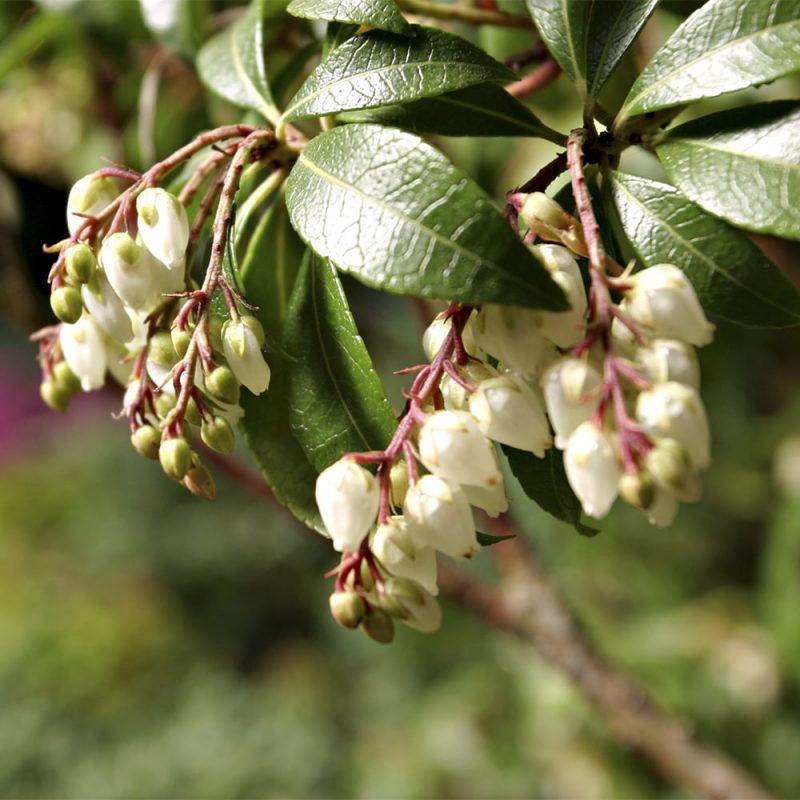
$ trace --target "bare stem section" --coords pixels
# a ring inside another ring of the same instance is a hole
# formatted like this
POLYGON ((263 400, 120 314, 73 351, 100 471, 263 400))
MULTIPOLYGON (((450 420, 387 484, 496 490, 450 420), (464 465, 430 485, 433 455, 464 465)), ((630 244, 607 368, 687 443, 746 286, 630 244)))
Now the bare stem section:
MULTIPOLYGON (((607 721, 615 738, 623 745, 638 750, 664 778, 712 800, 757 800, 771 797, 770 793, 751 776, 723 755, 700 743, 685 722, 655 705, 644 688, 633 678, 607 660, 589 641, 556 588, 533 555, 513 540, 494 547, 503 580, 499 587, 490 587, 461 572, 440 564, 440 587, 463 606, 494 628, 509 632, 533 646, 552 667, 567 676, 607 721)), ((517 533, 510 522, 498 521, 493 534, 517 533)))

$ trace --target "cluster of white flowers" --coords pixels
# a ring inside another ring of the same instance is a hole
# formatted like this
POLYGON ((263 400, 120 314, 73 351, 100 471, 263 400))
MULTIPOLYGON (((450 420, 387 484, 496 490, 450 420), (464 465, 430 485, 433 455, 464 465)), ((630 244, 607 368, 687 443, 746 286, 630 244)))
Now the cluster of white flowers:
POLYGON ((123 192, 118 179, 92 173, 78 181, 69 193, 67 215, 70 238, 63 244, 52 278, 51 307, 61 323, 56 338, 41 358, 45 377, 41 389, 43 399, 56 410, 65 410, 74 392, 100 389, 108 375, 126 387, 123 411, 131 420, 132 442, 140 454, 159 459, 165 472, 199 495, 213 496, 213 482, 188 443, 188 423, 199 426, 202 440, 217 451, 230 452, 235 445, 232 426, 242 414, 237 402, 241 384, 257 395, 267 389, 271 373, 262 353, 264 333, 255 317, 238 315, 226 320, 209 318, 209 299, 191 282, 186 262, 191 232, 185 206, 164 188, 137 185, 123 192))
POLYGON ((399 459, 400 447, 387 449, 388 461, 349 454, 319 474, 316 490, 317 505, 335 547, 352 567, 331 600, 334 616, 345 625, 360 626, 380 641, 391 628, 391 617, 423 632, 437 629, 442 619, 437 600, 435 551, 457 558, 470 557, 479 547, 471 505, 495 517, 509 508, 495 446, 498 442, 542 457, 552 445, 563 451, 567 477, 587 515, 604 517, 619 494, 659 525, 670 524, 679 501, 698 498, 697 471, 709 464, 709 432, 699 390, 699 372, 692 346, 709 343, 713 332, 684 273, 672 265, 658 265, 618 280, 623 302, 616 304, 604 331, 592 330, 592 311, 577 262, 568 249, 547 243, 532 248, 571 303, 569 312, 552 313, 511 306, 484 305, 461 320, 454 347, 454 317, 450 311, 439 316, 424 333, 423 345, 430 362, 441 367, 437 391, 420 405, 409 434, 417 440, 401 448, 411 465, 399 459), (363 463, 380 463, 377 478, 363 463))

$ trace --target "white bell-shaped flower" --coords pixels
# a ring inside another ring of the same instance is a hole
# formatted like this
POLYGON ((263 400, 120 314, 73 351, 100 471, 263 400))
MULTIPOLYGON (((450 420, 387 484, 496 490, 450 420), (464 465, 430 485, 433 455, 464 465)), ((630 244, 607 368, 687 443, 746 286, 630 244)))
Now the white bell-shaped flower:
POLYGON ((485 304, 475 318, 474 331, 478 346, 502 362, 507 367, 524 374, 537 374, 540 369, 545 343, 541 330, 541 312, 514 306, 485 304))
POLYGON ((468 558, 479 549, 471 510, 466 496, 458 485, 435 475, 424 475, 407 491, 403 512, 415 548, 431 547, 455 558, 468 558))
POLYGON ((584 359, 567 357, 558 361, 545 372, 541 382, 544 394, 546 409, 555 433, 555 445, 560 449, 564 449, 570 436, 580 424, 591 419, 600 401, 600 388, 602 381, 600 373, 584 359))
POLYGON ((693 469, 703 469, 710 464, 710 434, 706 414, 702 400, 696 390, 683 384, 671 381, 661 384, 657 384, 650 390, 642 392, 638 397, 636 411, 637 419, 646 433, 652 437, 661 437, 675 439, 685 448, 693 469))
POLYGON ((649 523, 658 527, 666 527, 672 524, 677 514, 679 505, 678 500, 668 492, 660 488, 656 490, 654 502, 644 512, 648 518, 649 523))
POLYGON ((629 278, 632 288, 625 293, 623 310, 630 319, 644 328, 643 332, 659 338, 678 339, 700 347, 710 343, 713 337, 714 326, 707 320, 693 288, 686 276, 678 267, 668 264, 659 264, 640 271, 629 278))
POLYGON ((269 386, 271 371, 263 355, 264 335, 260 323, 253 317, 243 317, 236 322, 228 321, 223 328, 222 337, 223 352, 230 368, 239 382, 256 395, 263 393, 269 386))
POLYGON ((585 320, 587 309, 587 298, 579 267, 576 260, 566 248, 555 245, 539 245, 533 248, 550 274, 551 278, 559 285, 570 305, 570 309, 562 312, 541 312, 541 327, 543 335, 564 350, 577 344, 585 336, 585 320))
POLYGON ((113 339, 123 344, 131 340, 134 335, 133 327, 129 316, 122 302, 111 286, 103 271, 98 268, 89 283, 83 285, 81 291, 84 305, 100 328, 113 339))
POLYGON ((150 303, 154 290, 154 272, 155 262, 149 252, 139 246, 127 233, 120 232, 109 235, 103 242, 100 252, 100 262, 108 281, 118 296, 126 305, 135 310, 144 310, 150 303))
POLYGON ((493 446, 482 433, 475 418, 468 412, 441 410, 430 415, 421 428, 418 441, 420 461, 434 474, 458 483, 485 487, 489 488, 502 482, 502 478, 493 446))
POLYGON ((181 293, 186 290, 185 261, 180 262, 169 269, 147 251, 152 263, 152 276, 153 290, 150 300, 151 308, 154 308, 164 300, 165 295, 181 293))
POLYGON ((84 314, 75 324, 62 324, 59 333, 59 342, 65 361, 80 382, 82 390, 86 392, 103 387, 106 368, 106 351, 102 335, 90 317, 84 314))
POLYGON ((466 485, 462 485, 462 489, 471 505, 481 509, 489 516, 495 518, 508 510, 509 506, 508 498, 505 491, 504 483, 500 483, 495 486, 490 488, 486 488, 466 485))
POLYGON ((120 190, 116 180, 110 177, 101 177, 93 173, 83 177, 74 184, 69 193, 67 203, 67 222, 70 235, 74 235, 87 218, 99 214, 119 196, 120 190))
POLYGON ((407 614, 399 620, 404 624, 413 629, 425 633, 432 633, 440 629, 442 618, 441 608, 435 597, 423 589, 422 589, 409 596, 402 596, 398 598, 407 614))
POLYGON ((484 435, 495 441, 523 450, 529 451, 543 458, 545 449, 553 443, 542 403, 527 383, 520 377, 508 373, 480 383, 469 399, 469 411, 475 418, 484 435))
MULTIPOLYGON (((426 329, 423 335, 423 349, 428 360, 432 361, 441 349, 452 328, 452 322, 445 312, 438 314, 426 329)), ((465 350, 473 356, 478 352, 472 327, 473 316, 467 321, 462 330, 461 337, 465 350)))
POLYGON ((323 522, 331 537, 335 550, 352 552, 356 552, 375 521, 379 505, 379 489, 375 477, 365 469, 349 459, 340 459, 320 473, 316 482, 315 497, 323 522))
MULTIPOLYGON (((449 374, 445 373, 440 381, 440 388, 445 408, 449 410, 463 410, 467 407, 468 399, 470 392, 462 385, 452 378, 449 374)), ((476 386, 484 380, 499 375, 498 371, 483 361, 471 360, 465 364, 457 367, 459 376, 472 386, 476 386)))
POLYGON ((437 577, 437 566, 435 550, 430 547, 414 547, 404 516, 392 516, 386 523, 379 525, 372 537, 371 550, 384 566, 392 575, 413 580, 432 595, 438 594, 437 577))
POLYGON ((584 422, 571 434, 564 453, 564 466, 569 483, 587 514, 597 518, 603 517, 609 510, 617 495, 620 472, 613 446, 609 437, 592 422, 584 422))
POLYGON ((636 360, 641 365, 652 382, 661 383, 672 381, 685 384, 699 390, 700 382, 700 371, 695 351, 691 346, 680 340, 668 339, 653 339, 647 347, 641 347, 637 349, 636 360))
POLYGON ((106 361, 108 373, 116 382, 122 386, 126 386, 134 367, 134 359, 130 357, 130 353, 127 345, 123 345, 107 336, 103 336, 106 354, 106 361))
POLYGON ((184 261, 190 233, 186 209, 175 196, 161 188, 149 187, 139 194, 136 201, 139 234, 145 246, 154 257, 170 269, 181 267, 184 261))

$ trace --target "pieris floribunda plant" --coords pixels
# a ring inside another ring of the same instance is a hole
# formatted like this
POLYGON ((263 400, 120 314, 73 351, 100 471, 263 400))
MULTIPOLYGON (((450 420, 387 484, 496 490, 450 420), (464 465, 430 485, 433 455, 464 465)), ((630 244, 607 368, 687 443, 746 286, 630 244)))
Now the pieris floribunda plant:
POLYGON ((405 0, 292 0, 288 6, 253 0, 241 16, 202 45, 195 64, 208 89, 242 109, 244 121, 209 130, 142 172, 110 164, 79 180, 68 195, 66 237, 52 246, 51 306, 60 323, 38 333, 44 402, 63 410, 75 392, 99 389, 108 379, 124 387, 122 409, 135 449, 197 495, 213 497, 214 481, 200 459, 199 443, 225 454, 235 450, 235 427, 243 427, 249 447, 277 497, 303 522, 329 537, 340 555, 330 609, 337 621, 388 643, 396 621, 426 632, 440 626, 436 554, 468 559, 492 541, 478 528, 509 509, 505 480, 514 479, 547 511, 588 534, 617 502, 631 505, 656 526, 669 525, 683 502, 700 498, 700 472, 711 467, 711 447, 695 348, 711 344, 714 328, 706 313, 751 326, 791 326, 800 322, 799 294, 744 233, 748 230, 800 239, 799 205, 788 200, 798 161, 798 104, 780 101, 709 114, 677 126, 672 119, 691 103, 771 81, 800 69, 800 21, 792 0, 712 0, 693 12, 635 76, 626 54, 657 5, 656 0, 626 2, 626 14, 609 14, 604 3, 540 0, 445 4, 405 0), (403 405, 387 398, 350 310, 340 272, 379 290, 442 303, 421 339, 425 363, 396 367, 410 378, 403 405), (437 148, 430 136, 536 137, 560 149, 521 186, 507 186, 505 211, 437 148), (535 91, 562 71, 573 82, 584 113, 581 128, 556 131, 537 118, 535 91), (453 21, 472 26, 507 26, 530 31, 532 49, 491 55, 454 31, 453 21), (621 154, 642 147, 660 158, 670 184, 620 171, 621 154), (309 58, 270 58, 287 41, 309 58), (555 197, 550 185, 563 173, 569 182, 555 197))

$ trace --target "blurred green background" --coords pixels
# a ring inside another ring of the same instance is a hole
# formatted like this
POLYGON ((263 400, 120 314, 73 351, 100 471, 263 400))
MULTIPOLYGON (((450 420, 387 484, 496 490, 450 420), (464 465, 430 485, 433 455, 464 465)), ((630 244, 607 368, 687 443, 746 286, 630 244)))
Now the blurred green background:
MULTIPOLYGON (((684 790, 665 784, 640 758, 615 744, 602 718, 530 649, 483 626, 446 600, 443 631, 430 637, 402 629, 388 648, 337 627, 328 616, 326 573, 337 561, 327 544, 218 471, 220 500, 210 504, 189 496, 131 450, 123 425, 110 419, 120 399, 113 390, 79 398, 62 418, 41 404, 30 331, 49 322, 45 281, 49 264, 40 247, 65 235, 65 193, 72 181, 111 158, 137 167, 171 151, 205 125, 237 118, 237 113, 205 95, 188 63, 202 25, 221 25, 232 12, 224 3, 192 2, 193 27, 172 31, 165 44, 153 41, 133 0, 40 3, 6 0, 0 4, 0 685, 0 796, 21 798, 555 798, 684 797, 684 790)), ((700 353, 714 440, 714 464, 704 477, 705 499, 682 510, 673 530, 654 530, 634 511, 617 510, 594 540, 579 537, 512 490, 514 514, 599 648, 645 683, 658 701, 693 724, 699 735, 748 767, 782 797, 800 796, 800 376, 796 331, 751 331, 719 322, 716 342, 700 353)), ((401 384, 390 372, 420 359, 420 323, 413 305, 347 283, 356 314, 396 402, 401 384)), ((444 149, 498 195, 528 176, 554 153, 548 144, 502 140, 441 142, 444 149)), ((545 121, 566 130, 580 118, 561 79, 535 99, 545 121)), ((641 52, 652 50, 681 19, 665 10, 647 27, 641 52)), ((489 32, 482 43, 500 56, 521 48, 526 36, 489 32)), ((797 93, 797 84, 779 81, 768 96, 797 93)), ((490 576, 489 553, 468 568, 490 576)), ((640 171, 654 169, 646 154, 631 154, 640 171)), ((789 264, 798 254, 777 244, 778 256, 789 264)))

